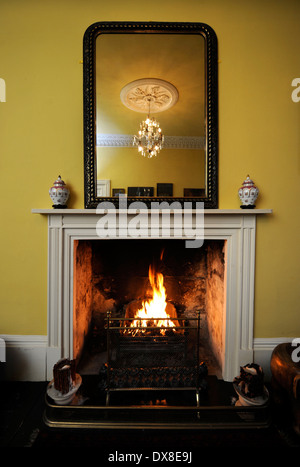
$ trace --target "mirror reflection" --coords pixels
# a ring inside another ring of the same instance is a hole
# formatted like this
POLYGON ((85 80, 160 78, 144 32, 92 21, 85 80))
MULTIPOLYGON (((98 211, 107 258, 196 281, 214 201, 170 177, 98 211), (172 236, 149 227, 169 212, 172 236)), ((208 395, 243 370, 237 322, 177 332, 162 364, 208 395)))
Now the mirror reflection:
POLYGON ((206 78, 205 53, 205 39, 202 35, 154 34, 99 34, 96 40, 95 54, 96 86, 96 153, 97 195, 107 197, 125 193, 129 196, 141 196, 204 197, 206 192, 206 98, 205 94, 206 78), (148 118, 155 119, 159 124, 163 137, 163 144, 157 155, 152 157, 144 156, 134 143, 134 136, 138 136, 140 125, 148 118))
POLYGON ((130 198, 128 202, 140 200, 150 207, 153 198, 161 202, 170 198, 182 204, 186 199, 194 205, 203 200, 205 208, 218 208, 218 85, 217 38, 212 28, 204 23, 100 22, 91 25, 85 32, 83 42, 84 140, 84 179, 86 208, 96 208, 101 201, 108 201, 118 206, 118 194, 124 194, 130 198))

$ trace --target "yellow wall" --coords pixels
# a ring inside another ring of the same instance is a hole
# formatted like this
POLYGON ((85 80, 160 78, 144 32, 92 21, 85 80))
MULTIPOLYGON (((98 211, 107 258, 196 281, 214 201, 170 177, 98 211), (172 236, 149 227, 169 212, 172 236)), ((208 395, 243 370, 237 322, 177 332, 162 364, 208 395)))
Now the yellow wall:
POLYGON ((126 193, 128 193, 128 187, 145 186, 154 188, 154 196, 157 196, 157 183, 173 183, 173 197, 184 197, 184 188, 205 188, 205 155, 203 150, 195 150, 183 149, 177 150, 164 148, 159 155, 160 156, 149 159, 138 154, 137 148, 131 148, 99 147, 97 152, 98 158, 97 163, 98 179, 107 179, 111 180, 111 193, 113 188, 124 188, 126 193))
POLYGON ((47 334, 47 222, 44 217, 31 214, 31 208, 51 208, 48 189, 60 173, 72 190, 69 208, 84 208, 83 178, 82 51, 82 38, 87 27, 95 21, 196 21, 209 23, 217 33, 219 44, 219 158, 220 208, 240 208, 236 190, 249 172, 261 190, 257 208, 274 208, 274 215, 258 219, 257 268, 255 304, 255 337, 300 336, 299 305, 299 209, 300 103, 291 101, 292 79, 299 76, 299 30, 300 2, 296 0, 273 1, 261 0, 184 0, 152 0, 151 8, 143 7, 141 1, 61 0, 2 0, 0 7, 0 77, 7 81, 7 103, 0 103, 0 165, 1 183, 0 278, 0 334, 47 334))

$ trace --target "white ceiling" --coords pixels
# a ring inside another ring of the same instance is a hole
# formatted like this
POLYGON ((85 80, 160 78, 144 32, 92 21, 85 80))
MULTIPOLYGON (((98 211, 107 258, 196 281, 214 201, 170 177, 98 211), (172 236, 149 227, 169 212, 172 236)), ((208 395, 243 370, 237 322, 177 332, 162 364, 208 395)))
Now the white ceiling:
POLYGON ((205 86, 205 67, 204 62, 205 40, 201 35, 127 34, 103 34, 97 37, 96 48, 96 88, 97 110, 97 133, 106 134, 132 134, 136 133, 139 122, 143 119, 143 115, 129 109, 122 104, 120 94, 123 87, 132 81, 145 78, 154 78, 166 80, 175 86, 180 94, 177 103, 170 109, 155 115, 159 121, 165 135, 178 136, 203 136, 205 132, 204 102, 205 86))

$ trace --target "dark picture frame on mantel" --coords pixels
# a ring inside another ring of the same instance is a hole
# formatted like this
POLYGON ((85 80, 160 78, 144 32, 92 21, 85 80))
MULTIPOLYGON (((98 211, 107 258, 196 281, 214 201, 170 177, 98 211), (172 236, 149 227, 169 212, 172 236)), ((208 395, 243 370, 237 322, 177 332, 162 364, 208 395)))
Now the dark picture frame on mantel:
POLYGON ((100 202, 108 201, 117 207, 119 202, 118 196, 104 197, 97 196, 96 121, 96 66, 95 62, 96 48, 96 38, 101 34, 152 34, 199 35, 203 36, 205 40, 205 94, 206 98, 205 109, 206 138, 205 143, 206 162, 205 169, 205 195, 196 197, 156 197, 128 196, 128 203, 141 200, 150 208, 152 200, 161 203, 166 200, 169 204, 178 201, 183 208, 185 202, 192 203, 193 208, 200 202, 204 203, 204 209, 218 209, 218 53, 217 36, 211 27, 203 23, 147 22, 97 22, 88 27, 83 37, 83 97, 84 129, 84 201, 86 209, 95 209, 100 202))

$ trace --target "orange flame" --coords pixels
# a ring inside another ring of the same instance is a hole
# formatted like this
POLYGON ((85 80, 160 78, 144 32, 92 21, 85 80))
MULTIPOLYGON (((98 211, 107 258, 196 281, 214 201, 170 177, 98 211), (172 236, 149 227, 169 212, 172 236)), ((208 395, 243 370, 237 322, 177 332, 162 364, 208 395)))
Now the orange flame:
POLYGON ((164 279, 162 273, 155 273, 154 269, 150 264, 149 271, 149 280, 152 287, 152 300, 144 300, 142 304, 142 308, 137 311, 134 321, 131 323, 131 327, 137 327, 146 328, 149 326, 153 326, 161 328, 160 332, 164 335, 165 333, 165 327, 176 327, 175 323, 172 321, 170 315, 166 311, 167 304, 166 297, 167 299, 166 292, 164 285, 164 279))

